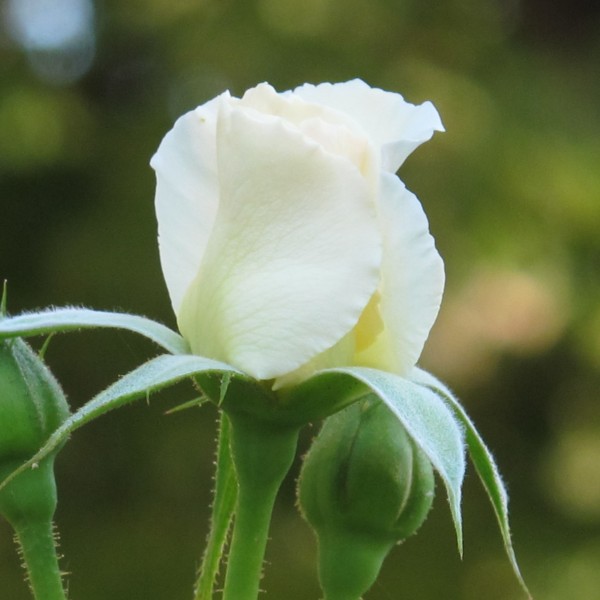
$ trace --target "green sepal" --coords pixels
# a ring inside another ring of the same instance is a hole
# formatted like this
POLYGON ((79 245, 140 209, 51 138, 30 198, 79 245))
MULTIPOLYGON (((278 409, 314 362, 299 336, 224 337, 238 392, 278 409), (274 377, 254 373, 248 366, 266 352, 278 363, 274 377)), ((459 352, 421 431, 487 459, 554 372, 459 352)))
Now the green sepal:
POLYGON ((92 399, 73 414, 54 432, 43 446, 34 455, 0 483, 0 491, 17 475, 40 461, 66 440, 72 432, 109 411, 139 399, 145 399, 152 393, 188 378, 203 376, 206 381, 214 381, 218 384, 225 373, 247 381, 252 381, 235 368, 220 362, 193 355, 161 355, 145 363, 124 376, 92 399))
POLYGON ((4 280, 3 285, 3 289, 2 296, 0 300, 0 319, 1 319, 7 316, 7 295, 8 297, 7 288, 7 282, 8 281, 4 280))
POLYGON ((363 367, 344 367, 322 371, 309 380, 290 390, 285 397, 299 414, 303 406, 308 406, 305 417, 310 420, 313 414, 331 414, 337 410, 372 393, 386 404, 402 425, 409 436, 428 459, 440 476, 446 488, 449 505, 456 531, 458 549, 461 556, 463 544, 460 506, 462 486, 465 472, 465 454, 463 430, 454 414, 443 399, 426 386, 418 384, 394 374, 363 367), (328 390, 344 390, 345 396, 332 400, 327 400, 328 390), (316 409, 314 399, 303 395, 307 393, 312 393, 324 400, 322 410, 316 409), (327 382, 327 387, 319 391, 319 381, 327 382))
POLYGON ((415 368, 411 377, 416 383, 426 386, 443 398, 454 412, 457 418, 462 424, 465 430, 468 453, 494 509, 506 552, 512 568, 522 588, 531 599, 531 595, 523 578, 518 565, 512 542, 508 514, 508 495, 497 466, 493 457, 473 423, 462 406, 447 386, 429 373, 421 369, 415 368))
POLYGON ((97 310, 75 307, 62 307, 49 309, 37 312, 25 313, 0 319, 0 338, 24 337, 94 328, 118 328, 135 332, 148 338, 172 354, 186 354, 190 352, 187 342, 177 333, 165 326, 148 318, 131 314, 97 310))

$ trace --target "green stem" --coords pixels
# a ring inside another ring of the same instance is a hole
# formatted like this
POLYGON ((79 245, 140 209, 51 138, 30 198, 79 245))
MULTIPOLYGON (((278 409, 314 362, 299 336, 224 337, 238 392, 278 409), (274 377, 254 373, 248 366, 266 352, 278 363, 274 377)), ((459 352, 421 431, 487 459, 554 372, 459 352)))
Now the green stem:
POLYGON ((367 533, 349 530, 345 532, 332 529, 321 531, 319 539, 319 577, 324 594, 324 600, 360 600, 363 596, 372 586, 378 576, 385 558, 394 545, 394 540, 385 541, 376 539, 367 533))
POLYGON ((222 412, 221 417, 217 455, 214 500, 212 510, 209 536, 195 588, 194 600, 211 600, 214 586, 223 554, 225 544, 232 520, 237 494, 237 482, 231 458, 229 439, 230 435, 230 426, 228 417, 222 412))
POLYGON ((259 589, 259 583, 262 576, 262 566, 267 540, 272 511, 276 494, 270 494, 259 497, 246 494, 240 494, 233 538, 228 563, 223 600, 257 600, 259 589))
POLYGON ((223 600, 256 600, 258 596, 264 556, 273 506, 280 486, 292 463, 296 450, 298 429, 274 425, 243 414, 234 413, 231 417, 231 449, 238 480, 238 495, 234 531, 227 568, 223 600))
MULTIPOLYGON (((52 523, 57 503, 56 488, 53 469, 55 456, 51 455, 43 460, 34 468, 28 469, 16 477, 0 494, 0 512, 9 521, 16 533, 16 538, 20 546, 23 560, 31 590, 36 600, 65 600, 66 596, 64 591, 60 572, 52 523)), ((0 471, 0 480, 3 474, 13 472, 20 460, 15 464, 8 464, 4 471, 0 471)))
POLYGON ((35 600, 66 600, 66 595, 63 587, 61 574, 59 568, 52 522, 47 520, 38 522, 30 522, 23 526, 16 528, 16 533, 21 549, 26 567, 28 580, 35 600))

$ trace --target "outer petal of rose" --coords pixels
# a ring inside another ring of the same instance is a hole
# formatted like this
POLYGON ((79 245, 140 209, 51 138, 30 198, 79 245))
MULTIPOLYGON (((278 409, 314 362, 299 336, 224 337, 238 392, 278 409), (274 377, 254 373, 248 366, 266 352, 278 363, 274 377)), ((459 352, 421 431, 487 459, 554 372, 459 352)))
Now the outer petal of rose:
POLYGON ((406 189, 398 178, 389 174, 383 174, 381 184, 380 217, 384 238, 384 254, 382 264, 382 278, 379 308, 383 329, 376 338, 374 343, 356 356, 355 363, 391 371, 405 376, 416 363, 439 310, 444 286, 444 264, 435 247, 434 241, 428 230, 428 222, 418 199, 406 189))
POLYGON ((390 172, 395 172, 414 149, 432 137, 434 131, 443 131, 444 129, 435 107, 429 102, 418 105, 407 103, 400 94, 385 91, 369 86, 361 80, 357 79, 343 83, 324 83, 316 86, 307 84, 295 89, 293 93, 311 102, 319 103, 342 112, 353 118, 365 131, 374 143, 382 149, 382 168, 390 172))
POLYGON ((218 204, 218 191, 216 165, 216 123, 219 104, 228 94, 216 98, 179 118, 170 132, 165 136, 150 163, 156 172, 157 184, 155 202, 158 226, 159 249, 162 268, 174 311, 178 314, 185 292, 197 273, 214 221, 218 204))
POLYGON ((278 119, 222 106, 217 134, 218 171, 221 196, 218 213, 201 267, 184 300, 178 319, 180 330, 196 353, 225 361, 260 379, 270 379, 292 371, 333 345, 353 328, 378 283, 381 258, 381 238, 373 201, 365 180, 350 161, 327 153, 296 129, 278 119))

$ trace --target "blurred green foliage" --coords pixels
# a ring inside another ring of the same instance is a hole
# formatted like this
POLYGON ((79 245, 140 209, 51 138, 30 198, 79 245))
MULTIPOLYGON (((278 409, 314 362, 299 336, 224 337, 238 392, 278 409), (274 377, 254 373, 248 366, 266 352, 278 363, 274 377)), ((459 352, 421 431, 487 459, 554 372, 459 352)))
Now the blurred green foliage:
MULTIPOLYGON (((401 169, 401 176, 422 201, 447 268, 448 288, 443 309, 421 362, 456 389, 493 450, 510 488, 516 549, 534 596, 548 600, 600 599, 600 586, 600 162, 600 5, 586 0, 446 0, 134 0, 97 2, 86 40, 56 48, 26 46, 11 15, 15 1, 3 0, 0 46, 0 276, 9 280, 9 311, 71 303, 138 312, 175 325, 159 268, 152 200, 154 179, 147 162, 176 117, 227 88, 237 94, 265 79, 281 91, 304 82, 338 81, 359 77, 376 86, 401 92, 410 102, 433 100, 448 130, 418 150, 401 169)), ((210 496, 215 412, 206 407, 164 416, 164 410, 195 393, 185 385, 141 405, 112 414, 77 433, 60 456, 57 467, 60 497, 58 520, 73 599, 166 600, 190 597, 194 573, 204 541, 210 496)), ((395 550, 367 599, 503 600, 522 597, 505 559, 491 510, 472 473, 465 487, 465 560, 457 559, 450 520, 441 492, 431 516, 419 534, 395 550)), ((113 380, 157 351, 133 335, 93 332, 58 337, 46 356, 76 407, 113 380)), ((312 535, 293 508, 294 482, 291 476, 278 503, 264 584, 270 598, 319 598, 312 535)), ((7 524, 0 522, 0 597, 12 600, 28 599, 7 524)))

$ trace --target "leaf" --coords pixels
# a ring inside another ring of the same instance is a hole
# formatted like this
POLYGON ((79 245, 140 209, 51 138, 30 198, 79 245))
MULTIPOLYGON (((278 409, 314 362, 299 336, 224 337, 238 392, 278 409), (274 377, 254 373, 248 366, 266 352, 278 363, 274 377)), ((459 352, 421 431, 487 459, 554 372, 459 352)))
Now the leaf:
POLYGON ((145 336, 173 354, 189 354, 190 351, 186 341, 177 333, 165 326, 145 317, 123 313, 103 311, 73 307, 47 309, 39 312, 25 313, 15 316, 0 319, 0 338, 15 337, 26 337, 57 332, 63 332, 80 329, 100 327, 104 328, 109 327, 125 329, 145 336))
POLYGON ((208 373, 237 375, 245 379, 243 374, 227 364, 194 355, 162 355, 147 362, 127 374, 96 396, 73 414, 53 433, 43 447, 29 460, 22 465, 0 484, 0 490, 11 480, 26 469, 35 465, 64 441, 74 431, 83 425, 109 411, 141 398, 145 398, 151 393, 176 383, 186 378, 208 373))
POLYGON ((447 489, 448 499, 456 531, 459 552, 462 557, 462 525, 460 509, 461 489, 465 471, 463 430, 442 398, 427 387, 410 381, 390 373, 363 367, 349 367, 327 370, 331 372, 349 375, 364 384, 387 405, 400 421, 410 436, 426 455, 441 477, 447 489))
POLYGON ((493 457, 474 425, 459 402, 447 386, 426 371, 415 368, 412 379, 417 383, 424 385, 438 394, 445 400, 465 428, 467 445, 470 457, 493 506, 504 542, 505 549, 514 572, 523 590, 532 598, 520 571, 513 548, 508 517, 508 496, 504 485, 493 457))

